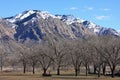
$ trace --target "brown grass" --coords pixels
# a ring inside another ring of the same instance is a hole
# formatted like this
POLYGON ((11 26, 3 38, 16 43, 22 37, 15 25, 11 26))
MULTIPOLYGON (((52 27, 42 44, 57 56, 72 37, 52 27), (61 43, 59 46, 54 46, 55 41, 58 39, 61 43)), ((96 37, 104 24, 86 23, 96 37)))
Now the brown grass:
POLYGON ((118 77, 112 78, 107 76, 107 77, 102 76, 99 78, 95 75, 90 75, 86 77, 86 76, 82 75, 75 77, 77 76, 73 76, 73 74, 64 74, 60 76, 55 75, 55 74, 51 76, 53 77, 42 77, 40 73, 37 73, 34 75, 30 73, 24 74, 23 73, 11 72, 7 73, 3 72, 4 73, 0 73, 0 80, 120 80, 120 78, 118 77))

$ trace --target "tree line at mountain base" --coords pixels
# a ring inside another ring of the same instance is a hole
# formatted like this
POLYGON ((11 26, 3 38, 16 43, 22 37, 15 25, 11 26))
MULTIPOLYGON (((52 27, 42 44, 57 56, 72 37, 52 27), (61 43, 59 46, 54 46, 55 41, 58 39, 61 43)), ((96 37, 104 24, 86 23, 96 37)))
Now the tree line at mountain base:
POLYGON ((16 50, 10 52, 6 52, 2 49, 0 49, 0 64, 1 70, 2 72, 4 67, 5 67, 20 68, 22 67, 23 69, 23 73, 26 73, 28 67, 32 68, 32 73, 35 74, 35 67, 40 68, 43 73, 42 75, 45 76, 51 76, 50 71, 52 70, 56 70, 56 74, 59 75, 61 75, 61 68, 74 69, 75 76, 78 76, 81 72, 82 71, 81 67, 84 67, 85 69, 85 75, 88 76, 88 74, 97 74, 99 78, 102 75, 106 76, 110 75, 112 77, 119 76, 120 74, 119 68, 120 64, 120 38, 116 37, 106 36, 97 37, 91 36, 93 37, 90 37, 82 39, 71 40, 63 39, 57 38, 59 39, 48 38, 50 37, 45 38, 44 42, 39 44, 35 45, 29 47, 22 44, 18 44, 21 45, 15 49, 16 50), (93 69, 92 71, 90 70, 93 69), (109 75, 108 73, 109 70, 109 75), (48 72, 50 73, 47 73, 48 72))

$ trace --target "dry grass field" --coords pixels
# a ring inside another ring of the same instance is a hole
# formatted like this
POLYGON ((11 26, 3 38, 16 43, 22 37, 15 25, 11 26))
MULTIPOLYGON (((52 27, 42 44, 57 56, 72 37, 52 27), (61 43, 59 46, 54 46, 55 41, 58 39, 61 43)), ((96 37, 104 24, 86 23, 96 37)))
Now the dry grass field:
POLYGON ((19 73, 15 72, 9 72, 5 73, 7 72, 4 72, 0 73, 0 80, 120 80, 120 78, 118 77, 112 78, 107 76, 107 77, 102 76, 99 78, 98 79, 97 75, 90 75, 86 77, 85 75, 81 75, 76 77, 77 76, 73 76, 73 74, 65 74, 58 76, 54 74, 50 77, 42 77, 40 73, 38 73, 34 74, 34 75, 30 73, 26 73, 26 74, 21 73, 17 72, 19 73))

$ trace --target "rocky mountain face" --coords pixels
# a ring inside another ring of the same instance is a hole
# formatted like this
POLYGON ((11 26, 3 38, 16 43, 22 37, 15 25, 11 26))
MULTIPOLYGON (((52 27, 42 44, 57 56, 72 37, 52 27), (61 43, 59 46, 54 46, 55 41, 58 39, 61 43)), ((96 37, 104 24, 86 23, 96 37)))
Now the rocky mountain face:
POLYGON ((14 39, 14 36, 13 36, 15 32, 15 29, 11 28, 15 25, 5 20, 1 19, 0 20, 0 39, 14 39))
MULTIPOLYGON (((14 38, 14 35, 16 32, 15 28, 12 28, 13 26, 15 26, 13 23, 9 22, 7 20, 4 19, 0 19, 0 50, 1 52, 4 52, 4 51, 11 51, 12 50, 13 51, 15 48, 16 46, 19 46, 15 40, 14 38), (1 50, 2 50, 2 51, 1 50)), ((2 53, 1 53, 2 54, 2 53)))
POLYGON ((49 13, 44 11, 34 10, 30 10, 28 11, 24 11, 24 12, 14 16, 2 19, 0 19, 0 39, 6 39, 21 42, 23 43, 28 41, 33 42, 39 41, 38 42, 42 41, 45 36, 52 36, 50 35, 57 37, 72 39, 83 38, 87 36, 88 35, 99 35, 97 36, 106 35, 111 35, 120 37, 120 33, 113 29, 109 28, 105 28, 95 24, 95 23, 88 21, 83 20, 78 18, 76 18, 71 15, 53 15, 49 13))

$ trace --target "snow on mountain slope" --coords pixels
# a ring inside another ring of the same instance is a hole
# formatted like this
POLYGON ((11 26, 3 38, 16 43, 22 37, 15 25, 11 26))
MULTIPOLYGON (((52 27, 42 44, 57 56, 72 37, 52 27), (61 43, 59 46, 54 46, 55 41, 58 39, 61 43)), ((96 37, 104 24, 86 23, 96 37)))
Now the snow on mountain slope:
POLYGON ((84 20, 77 18, 76 18, 72 15, 55 15, 56 17, 57 18, 61 20, 67 24, 69 25, 73 23, 77 23, 75 22, 79 23, 82 23, 84 20))
POLYGON ((12 17, 8 18, 6 18, 9 22, 14 23, 14 22, 22 20, 34 14, 37 14, 37 16, 35 17, 39 18, 39 14, 41 18, 42 17, 44 19, 46 19, 50 17, 54 18, 58 18, 57 17, 53 15, 46 11, 32 10, 27 10, 29 11, 24 11, 24 12, 12 17))
POLYGON ((83 24, 86 28, 90 29, 95 33, 99 33, 99 32, 102 27, 99 26, 92 22, 88 21, 84 21, 83 24))
POLYGON ((73 38, 79 38, 83 36, 84 36, 89 33, 89 32, 94 34, 97 35, 111 35, 120 36, 120 32, 119 34, 116 30, 109 28, 105 28, 98 25, 90 21, 86 21, 79 18, 75 18, 74 16, 70 15, 53 15, 48 12, 44 11, 36 10, 27 10, 29 11, 24 11, 24 12, 12 17, 6 18, 5 19, 10 22, 18 26, 18 28, 17 28, 14 25, 13 28, 16 28, 17 32, 20 34, 17 34, 17 37, 31 37, 29 38, 35 37, 35 40, 36 38, 37 40, 39 35, 41 39, 42 37, 42 36, 49 33, 49 34, 56 35, 56 34, 60 36, 68 37, 73 38), (37 30, 38 29, 40 30, 37 30), (20 32, 21 31, 23 32, 20 32))

